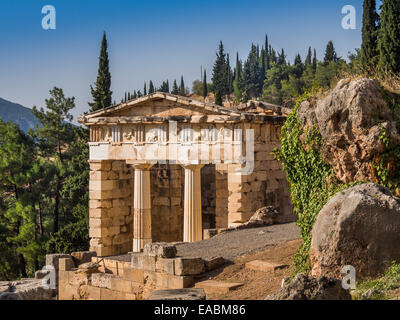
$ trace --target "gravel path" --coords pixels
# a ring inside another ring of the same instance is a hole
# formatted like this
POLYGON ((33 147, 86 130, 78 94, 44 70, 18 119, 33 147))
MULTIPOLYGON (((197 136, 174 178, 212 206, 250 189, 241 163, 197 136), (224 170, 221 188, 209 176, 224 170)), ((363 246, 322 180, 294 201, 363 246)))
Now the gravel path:
POLYGON ((178 256, 197 257, 208 258, 221 256, 228 260, 230 260, 238 256, 254 252, 267 247, 284 243, 288 241, 298 239, 300 235, 298 227, 293 223, 287 223, 259 228, 247 229, 223 233, 210 239, 198 242, 181 244, 177 246, 178 256))

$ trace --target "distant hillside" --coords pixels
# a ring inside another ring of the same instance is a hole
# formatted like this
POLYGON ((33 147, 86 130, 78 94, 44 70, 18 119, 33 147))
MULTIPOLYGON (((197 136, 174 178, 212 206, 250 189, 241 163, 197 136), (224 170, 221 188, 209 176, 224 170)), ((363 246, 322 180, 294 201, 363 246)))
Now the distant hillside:
POLYGON ((18 125, 19 125, 20 129, 27 133, 28 128, 33 128, 37 122, 36 118, 34 117, 29 108, 22 106, 22 105, 11 102, 4 99, 0 98, 0 117, 6 122, 11 121, 18 125))

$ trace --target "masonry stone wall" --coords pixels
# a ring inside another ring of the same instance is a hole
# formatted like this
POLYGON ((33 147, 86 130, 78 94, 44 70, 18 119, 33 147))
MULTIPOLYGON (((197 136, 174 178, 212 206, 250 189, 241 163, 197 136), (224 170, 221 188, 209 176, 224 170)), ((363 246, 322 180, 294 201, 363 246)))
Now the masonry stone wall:
POLYGON ((158 242, 162 241, 169 242, 182 241, 183 237, 183 179, 181 166, 173 164, 157 164, 151 168, 151 172, 152 218, 152 242, 158 242))
POLYGON ((290 201, 289 190, 285 173, 280 164, 271 153, 273 149, 280 146, 279 138, 281 130, 281 126, 272 124, 246 124, 247 129, 254 129, 254 167, 251 174, 244 174, 240 175, 236 174, 237 171, 243 169, 243 165, 235 164, 228 165, 228 222, 229 226, 235 226, 249 220, 256 210, 262 207, 271 205, 279 208, 280 212, 279 222, 286 222, 295 220, 290 201))
POLYGON ((215 222, 216 214, 216 174, 215 165, 205 165, 201 170, 201 177, 202 215, 202 223, 203 229, 210 229, 216 227, 216 220, 215 222))
POLYGON ((89 190, 90 194, 89 209, 89 221, 90 251, 96 251, 98 256, 102 256, 117 255, 122 253, 126 253, 132 250, 133 218, 132 212, 133 180, 133 169, 126 165, 124 161, 90 161, 90 167, 89 190))

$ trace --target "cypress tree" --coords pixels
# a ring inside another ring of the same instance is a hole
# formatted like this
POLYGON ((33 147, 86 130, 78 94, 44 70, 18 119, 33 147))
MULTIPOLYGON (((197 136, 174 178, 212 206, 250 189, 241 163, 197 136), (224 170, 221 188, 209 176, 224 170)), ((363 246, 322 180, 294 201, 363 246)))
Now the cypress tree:
POLYGON ((315 72, 317 68, 318 59, 317 61, 317 58, 316 49, 314 48, 313 64, 313 68, 315 72))
POLYGON ((226 93, 229 94, 232 92, 233 92, 233 76, 232 71, 230 65, 230 61, 229 54, 227 54, 226 65, 226 74, 227 80, 226 78, 227 88, 226 93))
POLYGON ((311 47, 309 47, 307 56, 305 61, 305 65, 306 67, 312 64, 312 51, 311 47))
POLYGON ((380 21, 381 22, 378 39, 379 59, 379 68, 382 70, 400 74, 400 0, 384 0, 383 2, 380 21))
POLYGON ((152 81, 150 79, 149 88, 149 94, 153 94, 155 91, 154 86, 152 81))
POLYGON ((266 70, 266 61, 265 63, 266 56, 264 48, 262 48, 261 52, 260 61, 261 59, 260 64, 259 81, 259 93, 262 90, 265 78, 266 70))
POLYGON ((179 88, 178 88, 176 79, 174 79, 173 85, 171 93, 177 95, 179 94, 179 88))
POLYGON ((295 58, 293 69, 293 72, 296 77, 299 78, 302 76, 304 69, 304 68, 300 54, 297 54, 295 58))
POLYGON ((180 86, 179 89, 179 93, 181 96, 185 96, 186 92, 185 90, 185 86, 183 76, 181 76, 180 86))
POLYGON ((144 95, 148 95, 147 94, 146 81, 144 84, 144 95))
POLYGON ((284 50, 282 47, 281 54, 279 54, 278 60, 277 64, 280 65, 286 65, 286 59, 284 50))
POLYGON ((133 99, 136 99, 137 98, 137 94, 136 90, 134 90, 133 97, 133 99))
POLYGON ((226 70, 226 60, 222 41, 220 41, 218 52, 216 54, 217 57, 213 67, 213 74, 212 78, 213 88, 215 96, 215 104, 222 105, 222 97, 227 91, 227 84, 226 79, 227 81, 226 70))
POLYGON ((104 31, 101 47, 99 59, 98 74, 95 86, 95 89, 90 85, 91 93, 94 101, 89 103, 90 108, 90 112, 105 108, 110 106, 112 101, 112 91, 110 90, 111 84, 111 76, 109 68, 108 46, 107 41, 106 34, 104 31))
POLYGON ((269 48, 269 44, 268 35, 266 35, 265 38, 265 53, 264 51, 265 58, 264 56, 265 62, 265 70, 269 70, 270 68, 270 59, 269 48))
POLYGON ((378 21, 379 17, 376 11, 376 0, 364 0, 363 9, 363 17, 362 38, 361 55, 361 65, 364 71, 368 72, 376 65, 378 57, 377 43, 378 31, 378 21))
POLYGON ((331 62, 337 62, 338 60, 337 54, 335 50, 334 45, 332 41, 329 41, 326 48, 325 56, 324 60, 324 64, 327 65, 331 62))
POLYGON ((260 86, 259 88, 260 82, 260 71, 259 60, 257 56, 257 50, 256 46, 252 45, 252 46, 247 59, 244 64, 243 71, 243 79, 244 89, 246 93, 248 98, 253 98, 258 96, 260 92, 259 93, 260 86))
POLYGON ((234 78, 236 81, 240 81, 241 77, 242 69, 242 65, 239 59, 239 55, 237 51, 236 62, 235 73, 234 78))
POLYGON ((208 94, 207 80, 206 77, 206 71, 204 68, 203 84, 203 98, 206 98, 208 94))

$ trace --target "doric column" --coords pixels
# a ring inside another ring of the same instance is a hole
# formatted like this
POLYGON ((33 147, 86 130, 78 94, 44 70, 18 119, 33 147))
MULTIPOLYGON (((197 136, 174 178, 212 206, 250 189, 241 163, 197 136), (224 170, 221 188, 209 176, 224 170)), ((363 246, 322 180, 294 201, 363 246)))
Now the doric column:
POLYGON ((203 165, 182 165, 185 170, 184 197, 184 223, 183 242, 193 242, 202 240, 202 219, 201 196, 201 176, 200 171, 203 165))
POLYGON ((152 242, 151 227, 151 204, 150 181, 150 169, 153 164, 131 164, 135 171, 134 172, 134 185, 133 222, 133 252, 140 252, 143 248, 145 244, 152 242))

